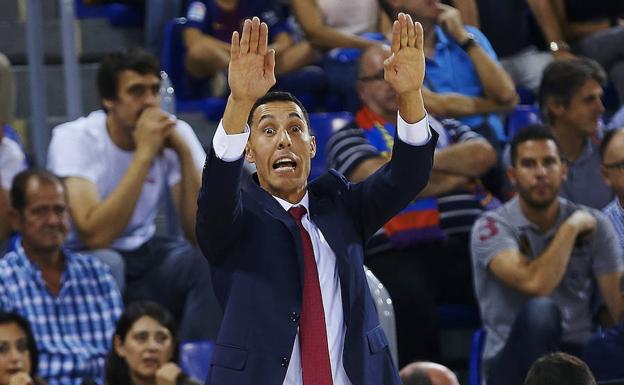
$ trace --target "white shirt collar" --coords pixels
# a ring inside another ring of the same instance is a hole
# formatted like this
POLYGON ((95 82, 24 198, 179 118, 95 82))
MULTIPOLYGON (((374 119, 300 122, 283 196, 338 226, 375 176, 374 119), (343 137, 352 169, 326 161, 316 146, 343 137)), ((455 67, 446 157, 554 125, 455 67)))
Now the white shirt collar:
POLYGON ((309 198, 307 190, 304 196, 301 200, 301 201, 295 204, 293 204, 285 200, 275 196, 273 196, 282 207, 287 211, 292 207, 297 206, 301 206, 305 207, 307 212, 306 216, 310 215, 309 214, 309 198))

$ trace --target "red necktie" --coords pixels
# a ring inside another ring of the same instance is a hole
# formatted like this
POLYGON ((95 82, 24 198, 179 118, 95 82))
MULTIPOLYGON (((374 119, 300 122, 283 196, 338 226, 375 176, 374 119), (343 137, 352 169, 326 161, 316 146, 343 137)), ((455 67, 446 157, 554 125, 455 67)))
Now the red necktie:
POLYGON ((306 213, 306 208, 302 206, 289 208, 289 213, 295 220, 300 231, 303 249, 304 271, 303 299, 299 327, 299 335, 302 366, 303 385, 333 385, 327 339, 327 334, 319 278, 310 235, 302 225, 301 219, 306 213))

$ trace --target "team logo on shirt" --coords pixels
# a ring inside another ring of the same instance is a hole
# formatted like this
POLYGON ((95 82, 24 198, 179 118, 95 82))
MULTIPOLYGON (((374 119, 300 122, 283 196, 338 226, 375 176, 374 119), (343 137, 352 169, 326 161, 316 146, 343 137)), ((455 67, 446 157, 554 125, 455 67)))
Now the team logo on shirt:
POLYGON ((491 218, 486 217, 481 223, 481 225, 478 231, 480 241, 486 241, 491 238, 498 234, 498 228, 495 220, 491 218))
POLYGON ((192 3, 191 3, 188 9, 187 15, 187 19, 192 20, 190 21, 200 22, 204 21, 204 20, 206 13, 206 5, 202 2, 196 1, 192 3))

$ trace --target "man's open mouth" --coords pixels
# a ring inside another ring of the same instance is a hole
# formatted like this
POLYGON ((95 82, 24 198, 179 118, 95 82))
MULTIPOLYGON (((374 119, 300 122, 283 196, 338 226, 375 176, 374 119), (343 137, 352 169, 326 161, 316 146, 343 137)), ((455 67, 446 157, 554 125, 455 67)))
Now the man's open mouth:
POLYGON ((273 170, 279 171, 280 172, 293 171, 295 170, 297 166, 297 162, 293 159, 288 157, 282 157, 275 161, 272 166, 273 170))

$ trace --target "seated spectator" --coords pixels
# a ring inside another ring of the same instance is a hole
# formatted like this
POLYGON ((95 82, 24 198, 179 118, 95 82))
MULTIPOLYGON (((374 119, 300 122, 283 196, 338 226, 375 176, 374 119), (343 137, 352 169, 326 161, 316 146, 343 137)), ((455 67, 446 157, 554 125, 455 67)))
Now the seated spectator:
MULTIPOLYGON (((365 263, 388 289, 393 300, 397 322, 397 335, 400 367, 417 359, 436 360, 440 358, 439 334, 435 301, 467 303, 474 303, 470 272, 469 231, 472 224, 493 198, 480 185, 478 178, 495 164, 496 154, 486 140, 458 121, 448 120, 438 121, 430 115, 429 123, 439 134, 430 181, 417 200, 390 221, 368 242, 365 263)), ((389 161, 397 122, 398 101, 392 87, 383 79, 384 61, 389 55, 389 51, 373 46, 365 51, 360 62, 360 77, 357 87, 363 105, 351 124, 334 134, 328 142, 327 153, 328 167, 336 169, 354 183, 362 181, 389 161)))
MULTIPOLYGON (((602 162, 602 172, 608 186, 612 188, 616 197, 603 211, 612 222, 617 233, 621 249, 624 250, 624 211, 623 207, 624 197, 624 128, 606 132, 600 147, 602 162)), ((620 364, 624 358, 624 321, 619 324, 600 332, 589 341, 582 356, 592 370, 597 380, 601 381, 624 378, 624 367, 620 364)), ((620 295, 624 297, 624 276, 620 282, 620 295)))
POLYGON ((291 8, 311 44, 324 50, 335 48, 355 48, 364 49, 374 46, 380 46, 379 42, 367 39, 358 35, 368 32, 380 32, 384 34, 390 31, 390 21, 380 12, 377 0, 291 0, 291 8))
POLYGON ((433 362, 414 362, 404 367, 400 370, 399 374, 404 385, 459 385, 457 377, 451 370, 444 366, 433 362))
POLYGON ((110 352, 106 366, 106 383, 112 385, 198 385, 198 383, 188 377, 173 360, 177 358, 177 347, 176 330, 172 315, 163 307, 153 302, 134 302, 128 306, 118 321, 113 338, 114 347, 110 352))
POLYGON ((15 313, 0 311, 0 385, 47 385, 44 381, 36 375, 38 366, 38 354, 34 337, 29 322, 19 314, 15 313))
POLYGON ((66 197, 67 192, 61 180, 49 172, 41 170, 30 170, 22 172, 15 177, 11 191, 10 223, 22 238, 15 251, 10 252, 0 259, 0 310, 16 312, 31 321, 39 355, 38 374, 51 385, 79 384, 87 380, 99 381, 103 379, 105 358, 110 348, 110 339, 116 322, 122 311, 122 300, 109 268, 98 261, 62 248, 69 228, 69 216, 66 197))
POLYGON ((536 13, 536 18, 550 47, 559 50, 589 57, 595 60, 608 71, 609 79, 614 83, 620 102, 624 101, 624 26, 619 22, 624 16, 624 2, 615 0, 598 0, 594 1, 570 0, 543 0, 537 2, 539 9, 536 13))
POLYGON ((270 33, 269 38, 270 48, 275 50, 275 74, 279 76, 300 68, 314 61, 316 55, 310 44, 305 41, 296 43, 275 1, 255 0, 195 0, 188 3, 186 15, 187 21, 187 27, 183 33, 184 41, 187 50, 186 57, 186 68, 189 74, 196 78, 209 78, 221 71, 227 69, 229 61, 231 36, 234 31, 240 31, 243 20, 257 15, 268 24, 270 33))
MULTIPOLYGON (((11 231, 8 221, 8 211, 10 205, 8 195, 13 177, 26 167, 25 156, 18 143, 4 136, 4 126, 12 120, 15 100, 15 89, 13 76, 8 58, 0 53, 0 242, 7 239, 11 231)), ((0 243, 0 252, 4 249, 0 243)))
POLYGON ((197 195, 199 190, 201 172, 206 155, 191 126, 159 109, 159 64, 153 56, 143 51, 134 50, 126 53, 111 53, 103 59, 98 72, 98 89, 104 110, 94 111, 87 116, 56 127, 48 150, 48 167, 65 180, 74 228, 69 237, 68 246, 74 250, 112 248, 121 254, 126 265, 126 301, 153 300, 165 306, 179 322, 181 339, 205 339, 215 336, 209 327, 219 320, 214 311, 216 304, 210 282, 208 264, 197 248, 193 246, 197 195), (155 219, 163 193, 170 193, 178 213, 181 226, 188 241, 170 236, 156 236, 155 219))
POLYGON ((553 50, 546 52, 538 49, 533 41, 532 21, 530 13, 536 11, 537 5, 541 0, 508 0, 504 1, 494 0, 468 0, 469 3, 477 3, 474 7, 478 9, 478 17, 480 21, 479 28, 488 39, 497 55, 502 66, 512 79, 515 85, 525 87, 536 93, 539 86, 544 68, 555 58, 559 57, 566 51, 558 50, 553 50))
MULTIPOLYGON (((8 213, 10 206, 9 192, 14 176, 26 168, 26 164, 25 155, 18 143, 4 135, 4 128, 0 126, 0 241, 6 240, 12 231, 8 220, 8 213)), ((0 247, 0 252, 4 249, 0 247)))
POLYGON ((487 334, 483 357, 487 384, 521 385, 531 364, 545 353, 560 350, 578 354, 590 338, 594 330, 590 303, 598 287, 614 320, 621 320, 624 303, 618 288, 624 265, 616 233, 607 217, 599 211, 572 202, 558 196, 560 186, 566 175, 566 167, 561 158, 556 140, 550 131, 542 126, 531 126, 516 135, 511 143, 511 166, 508 170, 509 178, 518 192, 517 196, 498 209, 486 213, 474 224, 471 242, 476 293, 487 334))
POLYGON ((615 199, 607 206, 602 210, 612 222, 617 232, 622 250, 624 250, 624 151, 624 128, 607 131, 600 147, 601 161, 601 168, 602 174, 608 187, 612 189, 615 195, 615 199))
POLYGON ((464 25, 457 9, 441 3, 437 0, 432 1, 408 0, 379 0, 393 19, 399 11, 407 12, 423 26, 425 39, 426 69, 425 85, 423 95, 427 111, 433 115, 456 118, 486 136, 495 147, 506 139, 503 124, 498 113, 511 110, 518 100, 513 81, 498 63, 496 55, 486 37, 476 28, 464 25))
POLYGON ((544 355, 536 361, 531 367, 525 380, 524 385, 596 385, 596 382, 586 363, 574 356, 560 352, 544 355))
POLYGON ((337 95, 341 103, 337 108, 354 112, 359 108, 359 101, 356 94, 355 85, 357 78, 357 60, 362 50, 374 46, 382 46, 382 42, 377 40, 384 35, 389 37, 391 25, 389 18, 380 11, 377 0, 291 0, 291 8, 306 37, 314 47, 318 48, 325 52, 322 62, 328 80, 329 90, 333 95, 337 95), (335 50, 338 48, 353 48, 350 50, 335 50), (371 34, 377 34, 376 40, 371 34))
POLYGON ((600 159, 599 146, 601 134, 599 124, 604 108, 601 99, 603 94, 602 85, 606 79, 605 74, 600 65, 591 59, 577 58, 553 62, 545 69, 538 97, 542 119, 551 126, 568 171, 559 191, 560 195, 568 200, 602 210, 613 198, 613 193, 600 175, 600 159))

